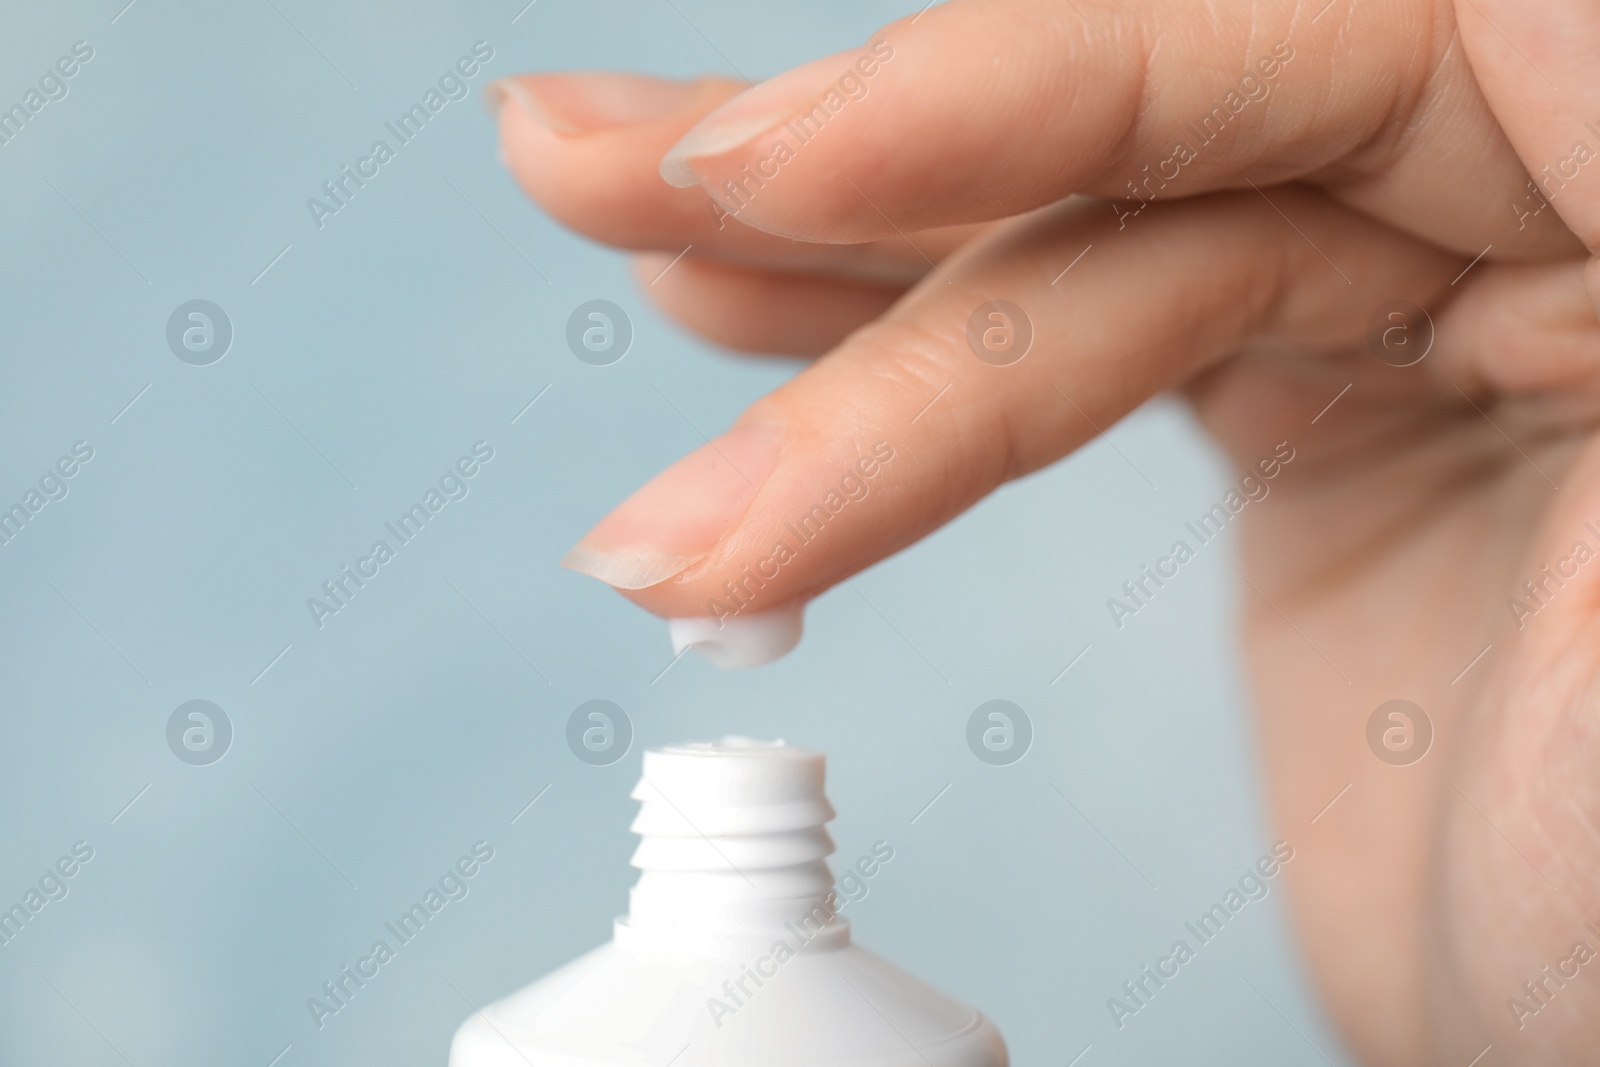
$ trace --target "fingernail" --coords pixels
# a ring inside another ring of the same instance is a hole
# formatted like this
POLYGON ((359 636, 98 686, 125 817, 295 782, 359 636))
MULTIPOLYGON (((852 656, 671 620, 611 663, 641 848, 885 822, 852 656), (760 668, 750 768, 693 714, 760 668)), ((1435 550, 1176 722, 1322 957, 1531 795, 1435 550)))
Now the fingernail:
POLYGON ((574 136, 638 124, 667 116, 684 106, 698 91, 692 83, 632 74, 580 72, 559 74, 526 75, 499 79, 484 86, 484 105, 491 115, 496 115, 507 100, 515 104, 534 123, 563 136, 574 136))
POLYGON ((704 558, 738 520, 776 465, 782 440, 776 426, 754 422, 734 428, 679 460, 645 485, 599 522, 561 561, 565 567, 596 578, 620 589, 641 589, 666 581, 704 558))
POLYGON ((727 616, 720 619, 711 617, 670 619, 668 625, 675 656, 690 648, 720 669, 733 670, 759 666, 777 660, 793 649, 802 638, 804 603, 797 603, 783 608, 746 615, 727 616))
POLYGON ((857 65, 864 62, 874 67, 877 62, 864 48, 823 57, 790 70, 741 93, 710 113, 692 128, 664 155, 659 168, 662 178, 674 187, 687 188, 700 182, 692 166, 693 160, 724 154, 785 123, 798 114, 824 106, 824 123, 834 111, 826 106, 831 92, 841 100, 849 99, 840 91, 839 82, 844 75, 857 74, 856 83, 866 85, 860 76, 868 68, 857 65))

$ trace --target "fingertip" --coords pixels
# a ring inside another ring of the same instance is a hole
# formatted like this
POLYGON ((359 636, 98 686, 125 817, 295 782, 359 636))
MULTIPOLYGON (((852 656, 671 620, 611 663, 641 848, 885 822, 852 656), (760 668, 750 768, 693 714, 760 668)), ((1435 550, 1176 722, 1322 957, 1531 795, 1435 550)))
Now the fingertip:
POLYGON ((688 157, 676 155, 669 151, 662 159, 658 167, 658 173, 668 185, 682 189, 691 188, 700 184, 701 180, 694 170, 688 157))
POLYGON ((578 71, 519 75, 498 79, 485 87, 485 105, 497 113, 508 103, 514 103, 534 125, 568 136, 577 136, 648 124, 676 116, 702 97, 706 89, 700 80, 687 81, 623 72, 578 71))
POLYGON ((779 428, 748 420, 689 453, 640 488, 598 522, 561 560, 564 567, 596 578, 628 594, 663 584, 704 558, 737 521, 777 463, 783 440, 779 428))
POLYGON ((582 128, 563 121, 560 117, 544 108, 538 96, 523 84, 523 80, 515 77, 508 77, 492 81, 483 88, 483 103, 486 111, 497 119, 508 105, 516 109, 521 115, 535 126, 548 131, 573 134, 582 132, 582 128))
POLYGON ((706 179, 693 166, 695 160, 712 158, 741 149, 764 132, 775 127, 779 120, 774 115, 760 115, 744 118, 725 118, 722 113, 727 107, 739 105, 741 98, 737 96, 730 104, 718 109, 696 124, 663 156, 658 169, 663 179, 675 187, 684 188, 702 184, 706 179))
POLYGON ((699 258, 691 253, 645 253, 634 256, 633 272, 640 289, 673 321, 712 343, 738 353, 808 358, 824 355, 856 330, 890 309, 907 286, 833 277, 802 271, 778 271, 699 258))
POLYGON ((681 247, 680 234, 701 234, 710 217, 705 196, 664 187, 657 169, 663 153, 703 114, 737 91, 737 85, 715 77, 683 81, 628 74, 579 72, 517 75, 486 86, 485 102, 497 115, 500 150, 508 170, 525 194, 564 224, 601 242, 625 248, 681 247))

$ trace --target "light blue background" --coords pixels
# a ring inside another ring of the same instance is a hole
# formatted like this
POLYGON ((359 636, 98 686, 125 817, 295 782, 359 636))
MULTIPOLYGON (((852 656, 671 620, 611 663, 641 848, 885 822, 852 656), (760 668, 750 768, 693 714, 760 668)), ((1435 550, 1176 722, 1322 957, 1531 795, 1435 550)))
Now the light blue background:
POLYGON ((0 555, 1 904, 10 905, 76 840, 92 843, 94 858, 0 955, 0 1063, 99 1065, 443 1065, 450 1034, 470 1011, 604 940, 631 884, 628 793, 642 747, 738 730, 826 750, 842 860, 886 838, 897 854, 852 913, 858 939, 983 1009, 1001 1024, 1017 1064, 1147 1064, 1318 1063, 1341 1056, 1302 983, 1274 884, 1119 1032, 1105 1003, 1268 848, 1231 633, 1231 543, 1209 548, 1120 633, 1104 602, 1223 492, 1226 473, 1175 405, 1148 407, 1074 458, 1006 489, 928 540, 815 602, 801 648, 769 669, 726 675, 690 656, 672 667, 663 625, 557 560, 606 509, 794 370, 715 353, 666 324, 633 289, 622 257, 574 238, 528 205, 499 166, 477 94, 489 77, 530 69, 606 67, 684 75, 734 66, 754 79, 860 40, 915 3, 538 0, 456 4, 244 0, 241 4, 110 0, 10 6, 0 38, 0 102, 9 107, 78 39, 96 56, 0 155, 5 255, 0 258, 0 504, 9 505, 80 438, 96 456, 0 555), (319 633, 304 603, 479 438, 496 450, 471 487, 319 633), (472 886, 319 1032, 304 1003, 479 838, 496 850, 472 886), (304 204, 480 38, 495 48, 485 73, 319 232, 304 204), (599 369, 573 359, 562 338, 569 311, 598 296, 629 308, 638 336, 623 362, 599 369), (584 766, 563 743, 567 714, 592 697, 617 701, 634 717, 636 747, 614 767, 584 766), (996 696, 1022 704, 1037 732, 1032 752, 1011 768, 982 765, 965 746, 968 713, 996 696), (172 308, 199 296, 225 307, 237 333, 227 358, 204 369, 178 362, 163 341, 172 308), (229 754, 211 767, 181 764, 164 741, 172 709, 196 697, 222 705, 237 731, 229 754))

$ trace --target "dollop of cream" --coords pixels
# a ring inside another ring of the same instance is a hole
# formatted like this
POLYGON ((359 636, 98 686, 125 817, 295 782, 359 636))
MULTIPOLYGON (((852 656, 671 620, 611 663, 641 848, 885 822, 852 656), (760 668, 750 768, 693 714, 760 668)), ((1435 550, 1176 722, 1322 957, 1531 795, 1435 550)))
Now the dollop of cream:
POLYGON ((675 655, 691 648, 720 669, 731 670, 759 666, 777 660, 793 649, 802 638, 804 603, 763 612, 722 618, 702 617, 668 619, 668 627, 675 655))

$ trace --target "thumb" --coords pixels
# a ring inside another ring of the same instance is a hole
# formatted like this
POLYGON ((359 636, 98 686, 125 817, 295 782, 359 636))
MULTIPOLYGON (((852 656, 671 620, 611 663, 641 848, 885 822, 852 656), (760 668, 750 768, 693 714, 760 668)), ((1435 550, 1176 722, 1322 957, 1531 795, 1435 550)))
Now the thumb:
POLYGON ((1146 224, 1120 232, 1101 202, 1072 201, 1000 226, 946 262, 889 312, 743 414, 732 429, 679 461, 602 520, 568 555, 564 565, 607 582, 658 616, 703 620, 678 626, 679 637, 735 642, 758 620, 758 633, 729 659, 770 659, 798 639, 798 607, 824 590, 926 535, 1002 484, 1064 456, 1148 398, 1232 352, 1246 339, 1264 336, 1278 346, 1358 337, 1372 305, 1398 296, 1421 300, 1459 269, 1459 261, 1304 191, 1281 188, 1271 204, 1257 194, 1223 194, 1151 208, 1146 224), (1069 275, 1062 268, 1084 255, 1069 275))

